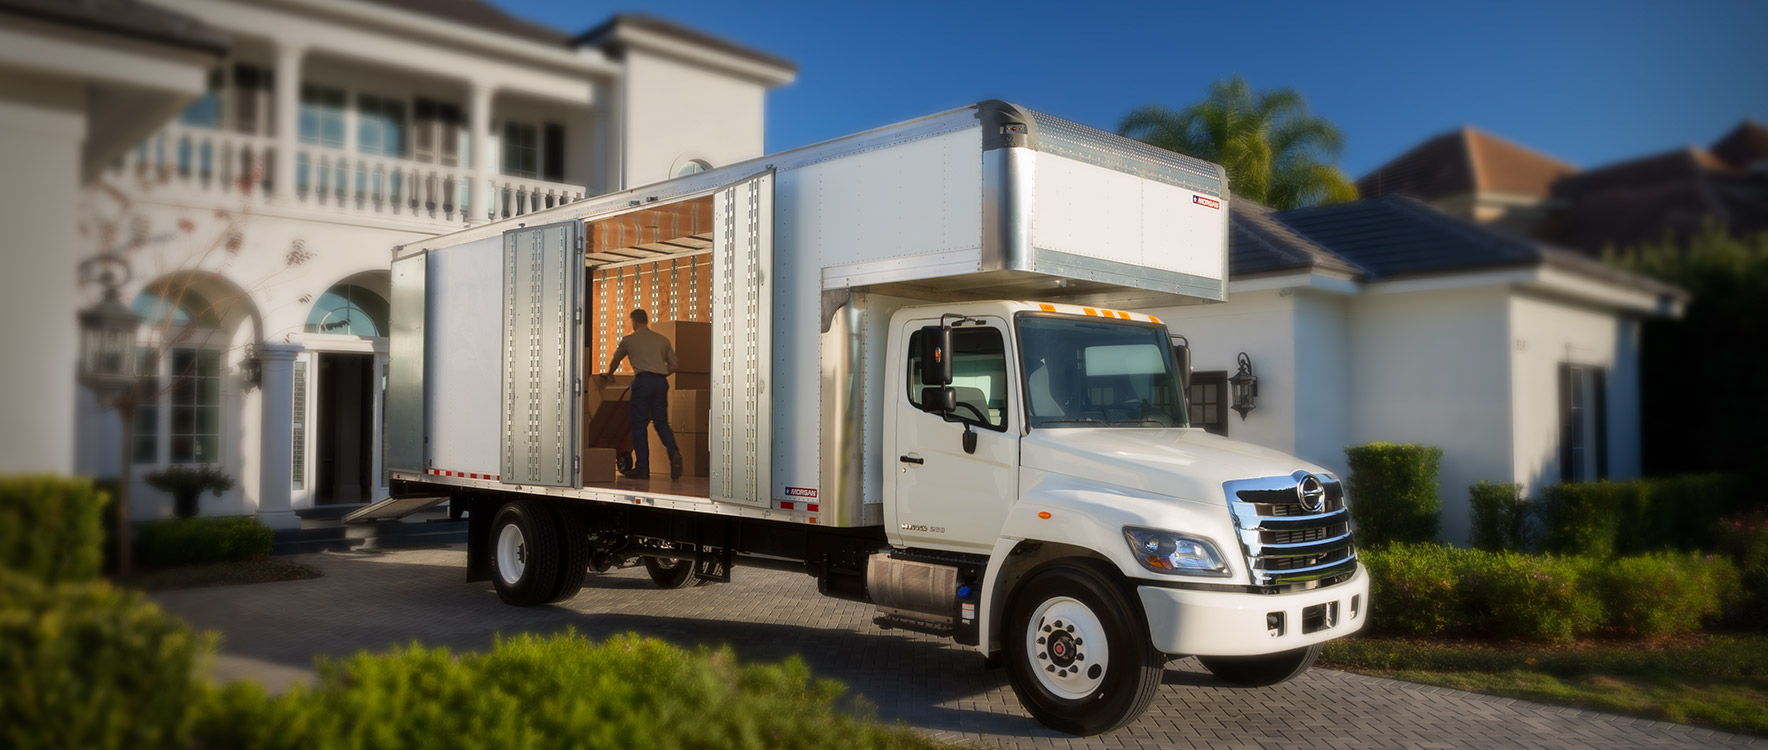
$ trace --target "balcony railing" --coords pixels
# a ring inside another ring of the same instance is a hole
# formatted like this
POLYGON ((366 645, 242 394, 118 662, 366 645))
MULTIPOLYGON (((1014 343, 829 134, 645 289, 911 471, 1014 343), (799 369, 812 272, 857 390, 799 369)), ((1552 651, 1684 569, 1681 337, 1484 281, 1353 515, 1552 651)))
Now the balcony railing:
MULTIPOLYGON (((393 157, 374 156, 307 144, 296 145, 294 195, 284 203, 350 215, 394 217, 461 226, 514 217, 584 199, 583 187, 501 175, 480 176, 471 169, 436 165, 393 157)), ((217 196, 261 197, 273 194, 278 139, 171 124, 126 155, 115 171, 122 176, 137 179, 156 189, 217 196)))

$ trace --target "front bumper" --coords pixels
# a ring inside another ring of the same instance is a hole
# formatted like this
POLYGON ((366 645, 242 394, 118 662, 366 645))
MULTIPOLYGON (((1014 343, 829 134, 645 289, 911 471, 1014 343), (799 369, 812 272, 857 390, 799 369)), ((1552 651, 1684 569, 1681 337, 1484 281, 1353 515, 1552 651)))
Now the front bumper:
POLYGON ((1369 615, 1368 574, 1360 564, 1350 580, 1325 588, 1274 595, 1141 586, 1137 589, 1147 618, 1152 646, 1164 653, 1176 655, 1238 656, 1266 654, 1314 645, 1359 631, 1369 615), (1280 613, 1280 634, 1268 627, 1269 614, 1280 613))

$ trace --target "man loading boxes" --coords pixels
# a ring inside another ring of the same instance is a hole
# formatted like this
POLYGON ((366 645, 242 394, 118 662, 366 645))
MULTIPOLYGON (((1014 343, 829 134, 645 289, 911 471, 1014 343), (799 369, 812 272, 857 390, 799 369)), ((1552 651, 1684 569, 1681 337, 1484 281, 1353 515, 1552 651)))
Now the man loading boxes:
POLYGON ((630 409, 635 464, 622 475, 634 479, 647 479, 650 473, 649 464, 650 445, 645 426, 654 422, 659 440, 668 453, 671 478, 679 478, 682 472, 682 457, 669 424, 668 413, 669 376, 677 369, 677 358, 670 340, 660 333, 650 330, 646 310, 634 309, 630 314, 634 331, 622 338, 614 353, 604 378, 611 379, 623 360, 630 358, 635 374, 631 387, 632 399, 630 409))

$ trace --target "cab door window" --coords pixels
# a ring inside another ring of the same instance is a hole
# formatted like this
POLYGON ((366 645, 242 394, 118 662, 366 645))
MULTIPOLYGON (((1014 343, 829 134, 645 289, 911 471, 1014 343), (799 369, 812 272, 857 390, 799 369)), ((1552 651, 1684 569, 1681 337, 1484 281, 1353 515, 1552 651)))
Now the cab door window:
MULTIPOLYGON (((999 329, 988 327, 957 327, 953 329, 952 358, 953 377, 951 386, 954 390, 958 406, 950 418, 997 431, 1005 431, 1007 427, 1007 378, 1003 335, 999 329)), ((922 404, 922 383, 920 357, 921 334, 918 330, 910 336, 908 344, 908 399, 918 407, 922 404)))

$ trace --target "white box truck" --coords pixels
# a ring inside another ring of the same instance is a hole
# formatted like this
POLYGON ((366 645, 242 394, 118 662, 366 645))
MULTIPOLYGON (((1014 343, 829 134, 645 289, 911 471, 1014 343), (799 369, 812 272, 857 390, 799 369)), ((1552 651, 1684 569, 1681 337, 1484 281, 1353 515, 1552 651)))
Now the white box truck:
POLYGON ((1004 666, 1027 711, 1048 726, 1078 735, 1109 731, 1136 719, 1157 692, 1167 659, 1192 654, 1223 680, 1261 686, 1304 672, 1324 642, 1359 630, 1367 612, 1367 576, 1356 558, 1342 483, 1317 465, 1189 428, 1185 391, 1189 357, 1155 316, 1131 311, 1226 298, 1227 181, 1220 167, 1005 103, 994 101, 478 227, 399 249, 394 263, 385 451, 394 497, 357 513, 357 520, 390 518, 442 500, 469 523, 468 579, 489 580, 506 603, 528 606, 573 597, 590 571, 641 563, 661 586, 725 580, 746 564, 810 574, 823 594, 874 603, 881 625, 946 635, 1004 666), (633 307, 674 325, 683 364, 670 397, 688 472, 635 480, 611 471, 625 456, 620 387, 599 377, 633 307))

